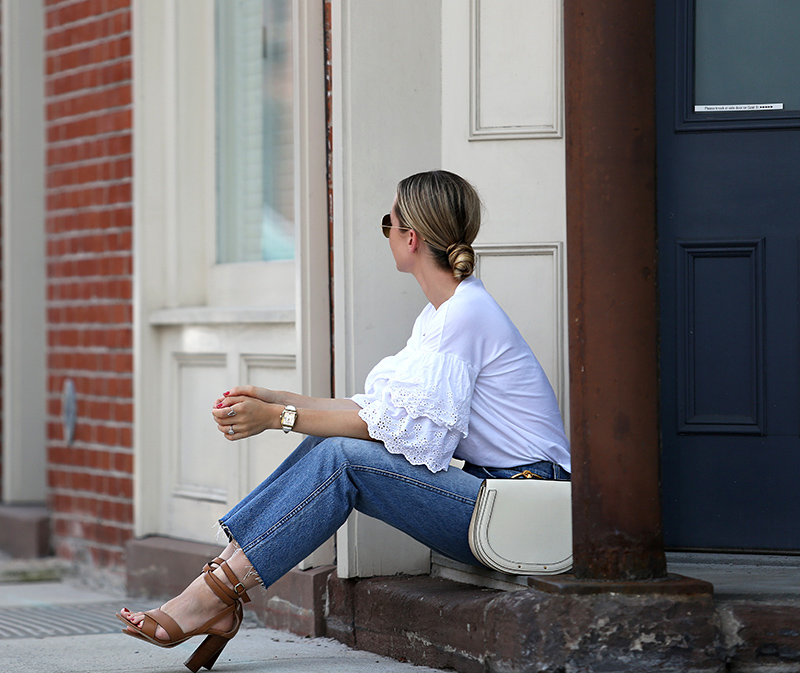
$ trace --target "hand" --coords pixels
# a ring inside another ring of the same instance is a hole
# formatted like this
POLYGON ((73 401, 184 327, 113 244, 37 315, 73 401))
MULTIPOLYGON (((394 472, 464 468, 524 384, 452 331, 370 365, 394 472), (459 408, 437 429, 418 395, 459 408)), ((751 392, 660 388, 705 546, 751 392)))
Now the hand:
POLYGON ((226 439, 233 441, 258 434, 267 429, 280 427, 280 414, 284 406, 265 402, 261 399, 246 395, 233 395, 233 393, 252 386, 233 389, 217 400, 212 411, 212 415, 220 431, 224 433, 226 439))
POLYGON ((276 404, 280 403, 278 392, 269 389, 248 385, 234 387, 226 392, 220 397, 215 400, 214 407, 216 408, 223 403, 229 397, 249 397, 269 403, 276 404))

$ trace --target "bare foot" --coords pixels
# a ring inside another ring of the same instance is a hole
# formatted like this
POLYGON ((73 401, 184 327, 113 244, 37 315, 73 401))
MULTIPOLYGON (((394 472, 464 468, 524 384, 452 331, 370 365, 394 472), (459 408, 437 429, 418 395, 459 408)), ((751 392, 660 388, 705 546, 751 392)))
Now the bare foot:
MULTIPOLYGON (((161 610, 177 622, 183 631, 187 633, 203 625, 209 620, 223 611, 227 606, 215 595, 201 575, 196 579, 178 596, 170 600, 162 606, 161 610)), ((145 612, 132 613, 128 608, 123 608, 119 611, 121 616, 130 621, 133 626, 127 628, 129 632, 136 634, 143 623, 145 618, 145 612)), ((224 632, 234 627, 235 614, 230 614, 211 625, 213 628, 224 632)), ((160 626, 156 628, 155 637, 160 640, 169 641, 169 634, 160 626)), ((229 584, 224 577, 219 578, 229 584)), ((214 573, 219 577, 220 573, 214 573)))

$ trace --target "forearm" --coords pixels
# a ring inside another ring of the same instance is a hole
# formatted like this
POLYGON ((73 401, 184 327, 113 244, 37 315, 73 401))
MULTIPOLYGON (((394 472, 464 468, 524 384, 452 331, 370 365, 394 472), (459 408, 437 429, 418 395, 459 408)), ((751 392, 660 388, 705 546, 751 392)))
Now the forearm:
POLYGON ((321 437, 348 437, 370 440, 367 424, 358 416, 359 407, 353 403, 355 408, 335 409, 298 408, 297 420, 292 431, 303 434, 321 437))
POLYGON ((266 430, 282 429, 280 416, 287 405, 292 404, 297 408, 297 417, 293 430, 298 433, 323 437, 342 436, 364 439, 370 439, 366 424, 359 416, 360 407, 350 400, 326 400, 291 394, 284 396, 280 392, 274 396, 270 395, 270 399, 281 399, 280 403, 264 401, 263 397, 254 395, 254 390, 247 390, 248 394, 233 394, 245 392, 242 387, 228 392, 217 401, 212 412, 220 431, 224 432, 228 440, 236 440, 257 434, 266 430), (318 404, 321 402, 333 402, 328 405, 318 404))
POLYGON ((321 410, 350 410, 359 408, 352 400, 345 398, 335 398, 311 397, 288 391, 275 390, 252 386, 240 386, 229 391, 224 396, 249 396, 270 404, 287 405, 293 405, 298 408, 321 410))
POLYGON ((292 405, 300 409, 326 411, 357 411, 361 408, 354 402, 347 398, 323 398, 306 396, 286 391, 274 391, 277 395, 274 403, 284 405, 292 405))

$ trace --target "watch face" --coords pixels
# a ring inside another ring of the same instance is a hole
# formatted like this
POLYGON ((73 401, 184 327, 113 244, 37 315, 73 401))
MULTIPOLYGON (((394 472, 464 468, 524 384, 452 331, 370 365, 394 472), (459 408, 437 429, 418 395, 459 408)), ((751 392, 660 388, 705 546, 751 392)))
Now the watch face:
POLYGON ((296 420, 297 412, 295 411, 285 409, 281 415, 281 421, 282 425, 293 426, 296 420))

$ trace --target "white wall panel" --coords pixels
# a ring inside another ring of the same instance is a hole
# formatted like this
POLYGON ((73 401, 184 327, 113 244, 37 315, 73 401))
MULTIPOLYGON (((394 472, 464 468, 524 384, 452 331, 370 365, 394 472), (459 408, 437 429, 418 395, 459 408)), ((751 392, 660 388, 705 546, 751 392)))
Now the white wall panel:
MULTIPOLYGON (((333 57, 334 216, 335 364, 336 395, 342 397, 362 391, 366 375, 380 359, 401 349, 410 335, 413 321, 427 301, 412 276, 397 273, 388 243, 379 228, 381 217, 390 210, 398 181, 410 174, 441 167, 441 15, 438 1, 343 0, 332 3, 333 57)), ((430 550, 382 523, 355 513, 338 533, 338 576, 347 577, 399 572, 428 572, 430 550)))
MULTIPOLYGON (((244 439, 241 443, 246 450, 242 451, 242 463, 240 471, 241 491, 242 496, 252 490, 274 471, 302 440, 302 436, 295 433, 272 432, 263 432, 256 436, 244 439)), ((296 366, 296 358, 292 356, 270 355, 242 355, 240 360, 241 380, 253 385, 278 390, 297 390, 299 381, 296 366)))
POLYGON ((565 290, 563 282, 564 246, 560 243, 552 244, 486 245, 476 247, 477 257, 476 275, 482 280, 487 289, 508 314, 534 352, 553 386, 559 405, 563 409, 566 402, 566 392, 562 366, 565 355, 563 312, 565 304, 565 290))
POLYGON ((471 139, 560 137, 562 113, 561 77, 561 3, 557 0, 472 0, 471 9, 471 139))
POLYGON ((176 461, 174 473, 173 495, 193 500, 226 503, 228 499, 226 468, 227 461, 224 452, 202 450, 215 438, 212 432, 215 428, 210 413, 211 402, 226 386, 226 358, 224 354, 206 354, 174 353, 175 403, 174 422, 170 424, 178 450, 174 454, 176 461))

